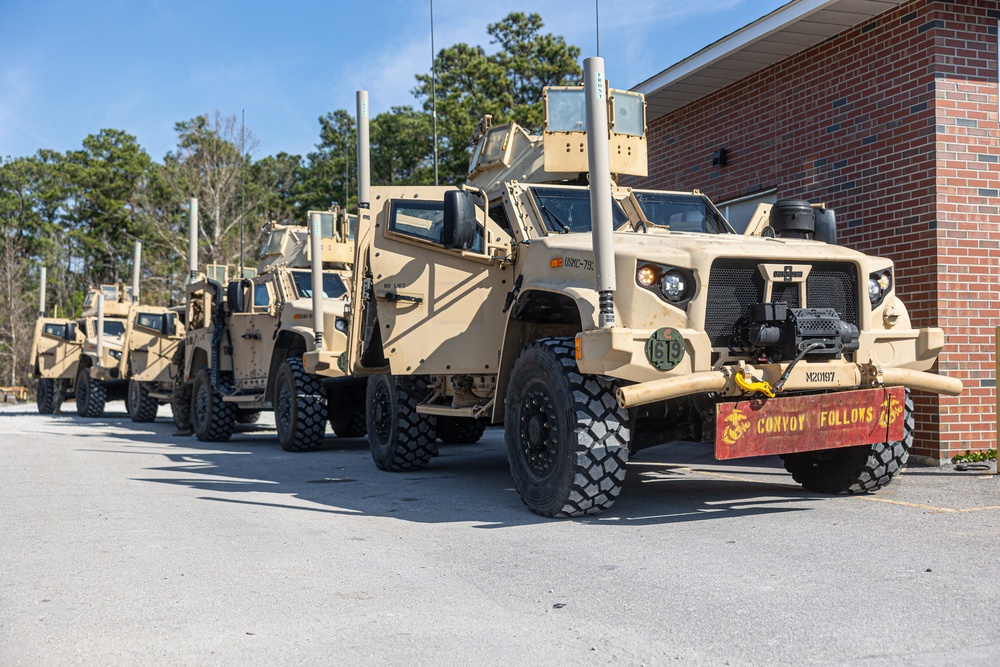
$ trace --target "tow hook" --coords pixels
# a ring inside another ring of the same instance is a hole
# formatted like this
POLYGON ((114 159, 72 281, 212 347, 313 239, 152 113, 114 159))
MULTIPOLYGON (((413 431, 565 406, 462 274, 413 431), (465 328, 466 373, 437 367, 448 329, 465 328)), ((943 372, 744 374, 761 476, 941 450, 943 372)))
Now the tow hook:
POLYGON ((768 382, 763 379, 759 372, 752 368, 741 363, 741 368, 734 374, 734 380, 737 386, 744 391, 749 392, 759 392, 769 398, 775 398, 775 391, 768 382), (747 379, 748 374, 750 379, 747 379))

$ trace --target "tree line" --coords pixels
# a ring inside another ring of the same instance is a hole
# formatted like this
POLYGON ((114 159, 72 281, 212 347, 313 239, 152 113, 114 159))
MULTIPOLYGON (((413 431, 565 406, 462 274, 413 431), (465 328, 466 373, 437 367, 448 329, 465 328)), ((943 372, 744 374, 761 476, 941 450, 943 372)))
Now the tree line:
MULTIPOLYGON (((245 229, 247 265, 254 266, 264 223, 304 224, 306 210, 325 210, 335 201, 353 210, 356 205, 356 130, 354 113, 339 108, 319 118, 319 137, 314 151, 302 156, 285 153, 256 157, 259 142, 238 118, 218 111, 175 123, 176 145, 159 163, 124 129, 104 129, 83 139, 81 149, 62 152, 44 149, 29 157, 0 157, 0 384, 29 384, 27 363, 38 302, 40 266, 48 267, 46 314, 77 317, 89 286, 130 280, 134 240, 143 242, 142 302, 168 306, 180 298, 187 261, 187 202, 192 196, 199 199, 200 242, 199 263, 237 264, 240 256, 240 229, 245 229)), ((370 119, 372 185, 426 185, 434 183, 433 98, 437 108, 439 183, 456 184, 465 181, 470 153, 469 139, 482 115, 491 114, 495 123, 514 121, 536 132, 542 125, 542 87, 575 84, 580 80, 579 48, 544 30, 541 15, 515 12, 487 27, 493 53, 477 45, 458 43, 435 53, 433 73, 417 74, 413 93, 418 105, 395 107, 370 119)))

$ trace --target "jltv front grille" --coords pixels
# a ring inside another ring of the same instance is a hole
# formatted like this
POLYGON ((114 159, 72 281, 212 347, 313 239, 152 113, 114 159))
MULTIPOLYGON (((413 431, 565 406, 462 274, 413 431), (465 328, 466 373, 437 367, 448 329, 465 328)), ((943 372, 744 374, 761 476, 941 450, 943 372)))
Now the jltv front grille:
MULTIPOLYGON (((705 329, 714 347, 727 347, 734 325, 746 313, 751 304, 763 302, 765 293, 765 281, 758 267, 765 260, 721 258, 714 261, 710 274, 705 322, 705 329)), ((811 265, 811 269, 806 282, 806 305, 811 308, 834 308, 846 322, 859 326, 857 269, 853 264, 845 262, 796 262, 795 265, 811 265)), ((797 283, 775 282, 772 291, 772 301, 785 301, 791 307, 801 307, 797 283)))

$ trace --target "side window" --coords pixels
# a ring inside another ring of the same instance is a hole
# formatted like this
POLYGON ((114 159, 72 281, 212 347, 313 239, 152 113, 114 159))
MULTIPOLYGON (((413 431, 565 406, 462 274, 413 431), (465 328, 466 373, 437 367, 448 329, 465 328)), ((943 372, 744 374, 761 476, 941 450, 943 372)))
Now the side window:
MULTIPOLYGON (((440 245, 444 220, 444 201, 428 201, 398 200, 393 202, 389 222, 389 230, 403 235, 440 245)), ((469 251, 482 254, 484 245, 484 233, 483 228, 480 224, 477 231, 477 236, 469 251)))
POLYGON ((434 243, 440 244, 444 217, 443 202, 427 201, 394 201, 392 207, 389 229, 396 233, 434 243))
POLYGON ((50 335, 55 336, 59 338, 64 338, 66 331, 66 326, 63 324, 46 324, 44 327, 44 333, 50 335))
POLYGON ((256 309, 257 307, 265 308, 270 305, 270 296, 266 283, 254 284, 253 299, 253 304, 256 309))
POLYGON ((513 229, 508 218, 505 207, 502 202, 501 203, 490 207, 489 214, 490 218, 501 227, 504 231, 513 236, 513 229))
POLYGON ((157 331, 161 331, 163 326, 163 314, 143 313, 139 313, 137 316, 136 322, 138 326, 152 329, 157 331))

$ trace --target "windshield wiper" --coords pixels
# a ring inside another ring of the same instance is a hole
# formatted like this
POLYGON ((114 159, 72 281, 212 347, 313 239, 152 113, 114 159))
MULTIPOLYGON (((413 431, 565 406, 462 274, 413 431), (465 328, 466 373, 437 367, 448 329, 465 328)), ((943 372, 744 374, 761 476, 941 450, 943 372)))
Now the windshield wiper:
POLYGON ((547 218, 553 221, 561 227, 561 233, 569 233, 572 229, 565 223, 553 212, 549 208, 543 204, 541 204, 540 208, 547 218))

